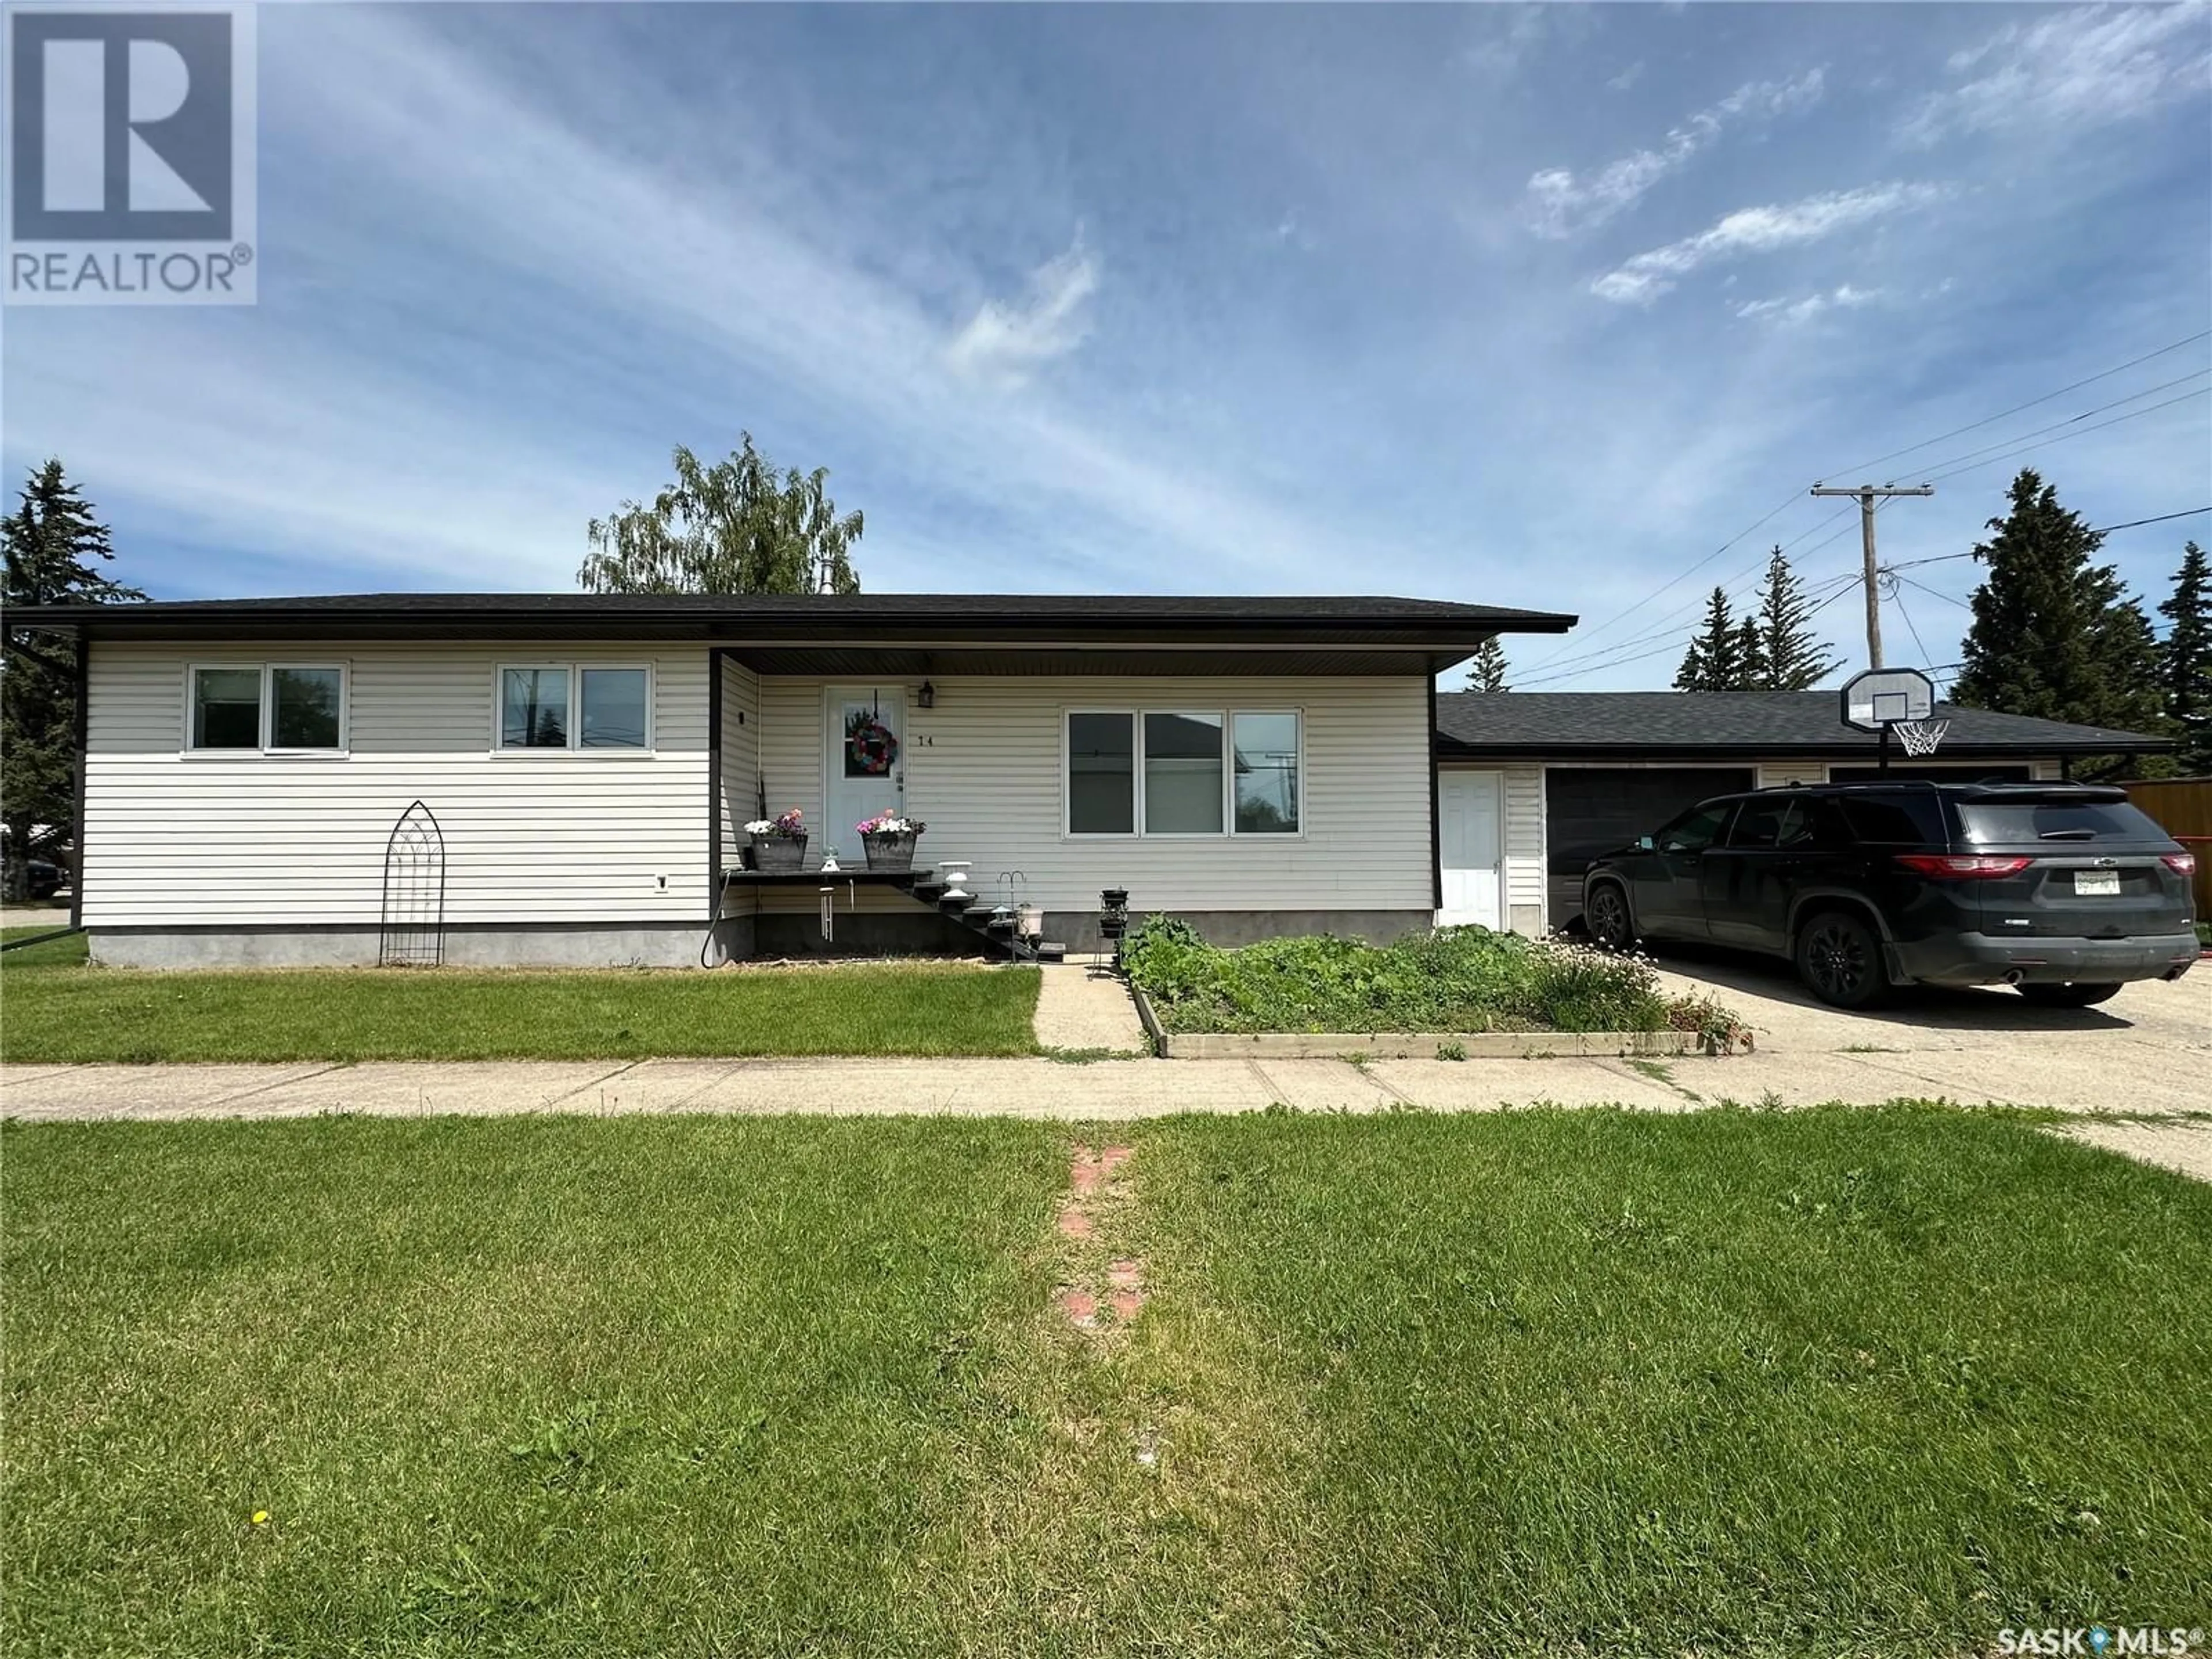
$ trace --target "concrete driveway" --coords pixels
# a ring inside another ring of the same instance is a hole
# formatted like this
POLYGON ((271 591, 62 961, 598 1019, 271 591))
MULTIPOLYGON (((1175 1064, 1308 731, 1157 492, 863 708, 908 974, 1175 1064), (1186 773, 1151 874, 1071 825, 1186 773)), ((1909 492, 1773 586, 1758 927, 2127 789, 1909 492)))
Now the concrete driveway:
POLYGON ((1712 994, 1743 1015, 1758 1032, 1758 1053, 1727 1061, 1735 1098, 1759 1097, 1758 1074, 1771 1076, 1775 1092, 1791 1100, 1832 1078, 1838 1098, 1857 1097, 1869 1073, 1895 1077, 1898 1091, 2095 1111, 2212 1112, 2212 963, 2202 964, 2179 981, 2133 983, 2100 1006, 2077 1010, 2039 1009, 2003 987, 1950 991, 1913 987, 1881 1008, 1854 1014, 1815 1001, 1785 963, 1719 951, 1674 948, 1657 958, 1662 980, 1670 991, 1712 994))

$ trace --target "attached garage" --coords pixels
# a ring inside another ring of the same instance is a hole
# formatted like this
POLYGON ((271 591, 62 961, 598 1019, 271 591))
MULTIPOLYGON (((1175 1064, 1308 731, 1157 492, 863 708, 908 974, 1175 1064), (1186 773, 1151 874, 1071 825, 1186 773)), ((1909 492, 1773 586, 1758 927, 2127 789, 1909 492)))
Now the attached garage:
POLYGON ((1655 829, 1683 811, 1711 796, 1748 790, 1759 785, 1754 766, 1615 766, 1554 764, 1545 768, 1547 915, 1552 927, 1567 926, 1580 913, 1582 876, 1592 860, 1655 829))
MULTIPOLYGON (((1499 924, 1526 933, 1568 926, 1579 915, 1583 872, 1592 857, 1652 830, 1684 809, 1713 795, 1798 783, 1857 781, 1879 775, 1875 738, 1842 723, 1835 690, 1797 693, 1442 693, 1437 698, 1437 884, 1440 922, 1499 924)), ((2029 781, 2062 777, 2075 757, 2162 752, 2172 745, 2158 737, 1939 705, 1935 715, 1951 723, 1937 757, 1892 764, 1891 778, 2029 781)))

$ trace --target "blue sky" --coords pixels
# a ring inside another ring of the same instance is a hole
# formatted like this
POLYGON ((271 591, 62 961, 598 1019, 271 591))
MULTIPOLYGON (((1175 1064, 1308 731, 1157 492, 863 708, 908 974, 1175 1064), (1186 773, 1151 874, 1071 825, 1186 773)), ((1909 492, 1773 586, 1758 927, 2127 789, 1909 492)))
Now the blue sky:
MULTIPOLYGON (((780 462, 829 466, 839 506, 866 509, 862 577, 872 590, 1398 592, 1579 611, 1589 639, 1509 644, 1522 679, 1579 687, 1665 684, 1704 591, 1789 541, 1814 582, 1853 567, 1856 526, 1804 487, 2212 328, 2212 7, 1698 5, 1300 7, 1218 8, 264 7, 260 21, 260 304, 250 309, 13 310, 4 319, 6 469, 58 453, 114 525, 128 574, 162 597, 388 589, 570 588, 589 518, 665 482, 672 445, 722 453, 744 428, 780 462), (1772 520, 1647 604, 1644 599, 1777 506, 1772 520)), ((2026 460, 2099 525, 2212 503, 2212 343, 2203 339, 1874 471, 1900 481, 2100 405, 2135 419, 1960 474, 1880 520, 1885 559, 1963 552, 2026 460)), ((1925 567, 1887 619, 1892 659, 1955 659, 1971 562, 1925 567)), ((2107 553, 2154 602, 2203 517, 2115 535, 2107 553)), ((1855 650, 1855 600, 1820 614, 1855 650)))

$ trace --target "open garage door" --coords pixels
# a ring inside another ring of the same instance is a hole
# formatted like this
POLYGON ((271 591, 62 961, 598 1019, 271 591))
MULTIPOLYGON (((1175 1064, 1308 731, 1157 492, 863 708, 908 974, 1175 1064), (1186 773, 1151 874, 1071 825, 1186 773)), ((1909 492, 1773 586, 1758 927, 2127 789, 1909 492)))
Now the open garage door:
POLYGON ((1592 859, 1654 830, 1680 811, 1712 796, 1748 790, 1757 786, 1753 768, 1743 767, 1607 768, 1553 765, 1546 771, 1547 859, 1550 925, 1564 927, 1582 912, 1582 877, 1592 859))

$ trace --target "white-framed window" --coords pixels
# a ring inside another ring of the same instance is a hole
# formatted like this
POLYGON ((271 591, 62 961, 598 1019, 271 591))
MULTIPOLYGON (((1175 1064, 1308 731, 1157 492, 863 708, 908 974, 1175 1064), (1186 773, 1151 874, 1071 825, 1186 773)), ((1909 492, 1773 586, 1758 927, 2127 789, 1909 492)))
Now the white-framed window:
POLYGON ((1297 709, 1071 708, 1063 713, 1063 833, 1072 837, 1199 838, 1300 835, 1303 824, 1303 717, 1297 709))
POLYGON ((349 675, 343 663, 191 663, 186 672, 185 728, 186 753, 199 755, 338 756, 348 752, 349 675))
POLYGON ((614 755, 649 753, 652 747, 653 676, 649 666, 638 663, 503 663, 495 670, 492 738, 495 754, 559 752, 614 755))

